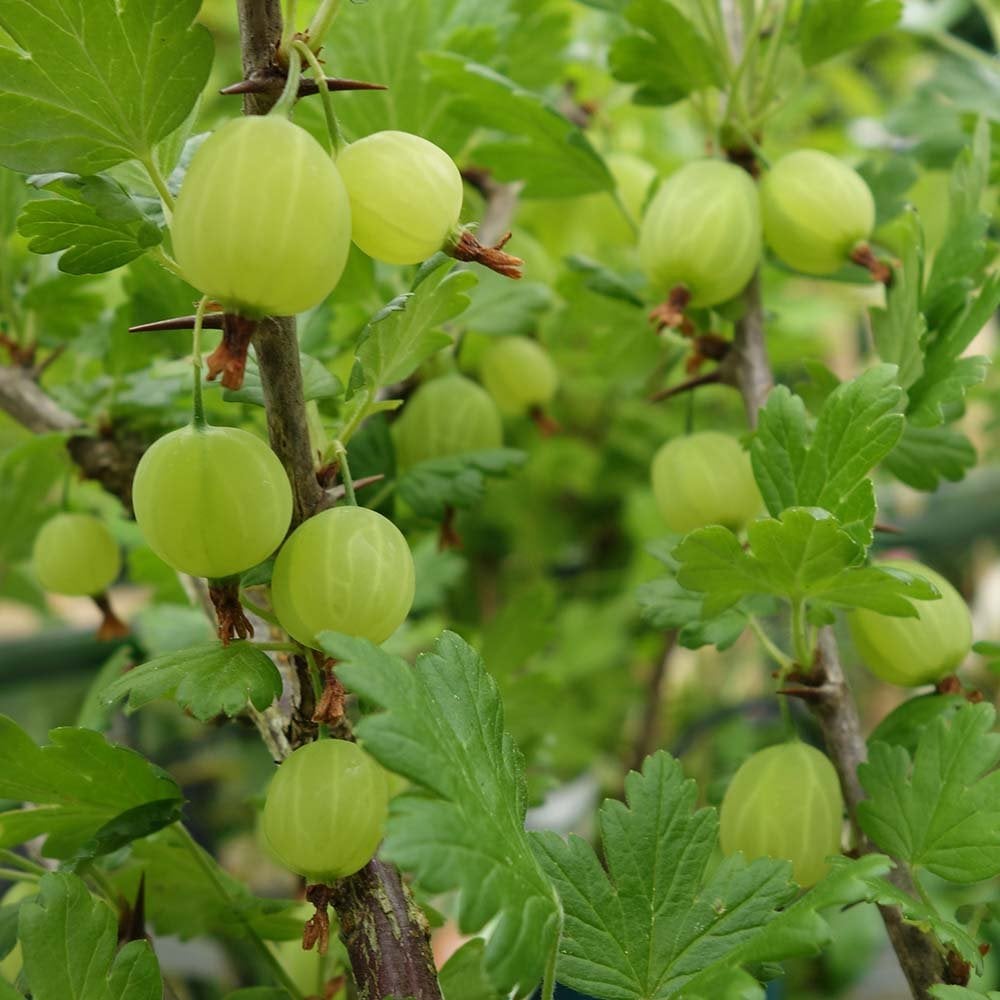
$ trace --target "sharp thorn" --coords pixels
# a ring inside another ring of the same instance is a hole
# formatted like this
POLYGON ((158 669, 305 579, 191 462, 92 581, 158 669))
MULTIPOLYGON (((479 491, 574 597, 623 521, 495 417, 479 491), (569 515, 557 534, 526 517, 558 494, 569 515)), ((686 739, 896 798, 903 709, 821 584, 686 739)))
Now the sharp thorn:
MULTIPOLYGON (((177 317, 129 327, 129 332, 137 333, 142 332, 152 332, 178 330, 193 330, 196 316, 177 317)), ((204 316, 203 323, 203 329, 219 330, 223 329, 224 313, 212 313, 204 316)))
MULTIPOLYGON (((246 79, 230 85, 220 90, 220 94, 230 96, 236 95, 266 93, 277 93, 282 90, 285 82, 284 77, 277 75, 256 79, 246 79)), ((332 77, 327 77, 326 83, 329 90, 335 92, 358 91, 383 91, 388 89, 386 85, 365 81, 332 77)), ((315 79, 305 78, 300 82, 298 94, 299 98, 319 94, 319 84, 315 79)))

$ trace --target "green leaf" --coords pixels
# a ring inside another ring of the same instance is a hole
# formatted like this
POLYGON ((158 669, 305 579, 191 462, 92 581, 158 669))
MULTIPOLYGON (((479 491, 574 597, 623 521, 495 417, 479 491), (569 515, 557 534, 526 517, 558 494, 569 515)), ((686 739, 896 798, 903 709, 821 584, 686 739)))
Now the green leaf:
POLYGON ((868 474, 895 446, 904 430, 903 393, 896 383, 897 371, 893 365, 880 365, 837 387, 826 399, 811 433, 803 401, 780 385, 770 395, 760 415, 760 423, 750 449, 755 475, 770 514, 777 516, 790 507, 815 507, 827 510, 840 520, 845 530, 864 548, 871 544, 875 513, 875 500, 868 474))
POLYGON ((956 483, 963 478, 967 470, 975 466, 977 458, 976 449, 964 434, 950 427, 921 428, 908 423, 900 441, 884 462, 884 467, 905 484, 919 490, 934 491, 942 479, 956 483))
POLYGON ((581 130, 538 96, 489 68, 450 53, 428 53, 423 58, 436 84, 459 95, 451 111, 480 128, 504 133, 503 137, 476 141, 473 148, 476 163, 489 167, 497 179, 504 182, 523 181, 522 197, 565 198, 614 189, 614 181, 604 162, 581 130))
POLYGON ((922 377, 911 387, 908 417, 916 426, 933 427, 953 418, 963 410, 966 390, 984 380, 989 359, 982 357, 961 357, 964 351, 990 320, 1000 305, 1000 276, 992 275, 983 285, 977 297, 967 303, 965 307, 933 341, 928 348, 922 377))
POLYGON ((967 705, 949 717, 941 716, 927 727, 913 757, 903 748, 875 742, 870 748, 869 761, 859 768, 859 776, 869 796, 859 807, 859 821, 864 830, 880 848, 898 858, 954 882, 975 882, 1000 874, 1000 771, 992 771, 1000 759, 1000 735, 993 732, 996 711, 988 704, 967 705))
MULTIPOLYGON (((540 318, 553 304, 553 295, 547 285, 537 282, 523 280, 515 282, 504 276, 486 270, 479 276, 478 286, 472 290, 470 307, 462 317, 462 326, 467 330, 495 336, 530 336, 537 329, 540 318)), ((516 251, 516 244, 509 248, 516 251)))
POLYGON ((687 590, 672 576, 665 576, 642 585, 636 590, 644 621, 657 630, 677 629, 678 643, 685 648, 696 649, 706 645, 714 645, 721 651, 731 647, 747 627, 749 610, 739 606, 730 608, 713 617, 703 615, 704 595, 687 590))
POLYGON ((414 667, 365 641, 325 632, 320 638, 324 649, 339 660, 338 675, 352 691, 385 711, 362 719, 357 730, 368 751, 387 767, 420 787, 393 799, 383 854, 406 870, 414 872, 418 885, 429 894, 458 890, 458 924, 463 933, 474 933, 493 925, 484 953, 484 970, 490 982, 501 992, 515 991, 518 998, 531 995, 559 938, 560 910, 553 889, 533 855, 524 826, 526 799, 521 755, 504 728, 503 710, 495 682, 486 672, 481 658, 459 636, 446 631, 431 652, 420 655, 414 667))
POLYGON ((4 979, 0 979, 0 1000, 24 1000, 23 994, 19 992, 12 986, 7 983, 4 979))
POLYGON ((141 878, 145 878, 146 912, 151 925, 158 934, 178 936, 184 940, 208 936, 239 938, 248 924, 267 940, 286 940, 301 936, 303 923, 296 904, 290 900, 265 899, 254 896, 242 881, 230 875, 202 850, 202 859, 214 872, 214 879, 192 854, 183 833, 175 825, 134 843, 128 863, 112 875, 117 887, 128 898, 134 898, 141 878), (225 888, 225 898, 219 891, 219 883, 225 888))
POLYGON ((956 922, 944 918, 935 905, 928 905, 899 888, 887 879, 874 879, 871 885, 876 892, 876 899, 880 904, 899 907, 904 919, 926 934, 931 934, 946 948, 953 949, 975 969, 982 971, 983 957, 979 950, 978 941, 956 922))
POLYGON ((718 58, 712 46, 681 11, 667 0, 631 0, 624 15, 634 30, 615 41, 611 49, 610 64, 613 75, 623 82, 636 84, 635 103, 651 105, 669 105, 700 89, 712 86, 721 86, 724 78, 718 58))
POLYGON ((475 274, 468 270, 456 270, 450 261, 439 266, 423 278, 413 291, 394 299, 372 318, 359 340, 357 357, 363 367, 366 383, 373 387, 395 384, 410 376, 424 360, 452 342, 452 338, 440 329, 465 311, 471 302, 468 292, 477 282, 475 274))
POLYGON ((282 684, 279 672, 269 657, 249 641, 234 641, 226 645, 216 642, 167 653, 133 669, 108 686, 102 696, 110 704, 128 695, 128 711, 132 712, 159 698, 170 697, 200 720, 206 721, 221 714, 233 717, 244 712, 249 703, 262 712, 281 694, 282 684))
POLYGON ((214 56, 210 32, 193 22, 201 0, 85 0, 0 0, 0 26, 7 31, 19 49, 0 47, 0 77, 5 83, 0 109, 0 163, 25 173, 66 170, 89 176, 128 159, 150 157, 156 144, 184 122, 206 83, 214 56))
POLYGON ((483 970, 485 943, 481 938, 473 938, 452 955, 440 970, 439 979, 444 1000, 504 1000, 503 995, 494 988, 485 977, 483 970))
POLYGON ((951 716, 968 703, 964 696, 957 694, 943 694, 936 692, 911 698, 898 706, 879 723, 867 739, 869 743, 882 743, 903 748, 913 755, 928 726, 941 716, 951 716))
POLYGON ((903 7, 901 0, 806 0, 800 24, 800 46, 804 63, 809 67, 849 49, 854 48, 893 28, 901 16, 903 7))
POLYGON ((249 987, 232 992, 226 995, 225 1000, 289 1000, 289 995, 286 990, 280 988, 264 987, 249 987))
POLYGON ((400 478, 397 485, 399 495, 418 516, 439 521, 449 509, 468 509, 477 505, 485 493, 487 477, 501 477, 509 475, 523 464, 527 457, 523 451, 503 448, 457 455, 422 462, 407 470, 400 478))
POLYGON ((892 284, 886 294, 886 308, 872 309, 870 313, 874 343, 881 361, 898 366, 898 383, 904 388, 908 388, 919 379, 923 371, 923 351, 927 328, 926 320, 920 310, 920 299, 922 290, 924 258, 923 232, 916 211, 909 208, 900 224, 901 263, 894 271, 892 284))
POLYGON ((169 776, 131 750, 107 743, 102 736, 88 729, 58 728, 50 731, 51 744, 40 748, 11 720, 0 715, 0 797, 34 804, 31 808, 0 813, 0 847, 14 845, 40 835, 47 835, 44 852, 48 857, 66 857, 73 854, 105 826, 134 808, 181 798, 180 790, 169 776))
POLYGON ((646 760, 641 774, 631 771, 626 780, 626 803, 607 799, 599 814, 606 871, 589 844, 575 835, 565 841, 555 833, 536 833, 533 840, 539 859, 559 891, 565 913, 565 927, 559 950, 557 980, 581 992, 618 1000, 665 1000, 679 995, 690 979, 716 963, 723 963, 775 916, 775 911, 795 896, 788 862, 762 859, 747 865, 740 855, 724 860, 712 876, 705 876, 717 842, 718 821, 715 809, 694 810, 697 794, 694 781, 685 779, 679 762, 662 751, 646 760))
POLYGON ((792 601, 818 601, 828 605, 868 608, 883 614, 905 617, 916 616, 911 600, 935 599, 937 592, 927 581, 896 570, 858 565, 865 553, 832 516, 819 508, 788 508, 779 519, 758 520, 749 526, 749 551, 745 551, 734 533, 721 526, 707 527, 688 534, 674 553, 680 564, 677 581, 687 589, 705 594, 704 613, 717 615, 746 597, 764 594, 792 601))
MULTIPOLYGON (((306 354, 300 354, 304 397, 305 401, 335 398, 343 393, 344 387, 339 378, 327 370, 322 362, 306 354)), ((263 387, 255 354, 248 355, 243 384, 239 390, 224 389, 223 398, 228 402, 239 402, 263 407, 265 403, 263 387)))
POLYGON ((29 436, 27 440, 0 456, 0 573, 15 562, 28 556, 37 530, 53 513, 52 493, 55 484, 69 472, 70 463, 63 434, 29 436))
POLYGON ((49 873, 40 880, 38 897, 20 907, 19 931, 25 970, 34 1000, 162 1000, 163 988, 156 957, 147 941, 130 942, 116 956, 117 932, 116 915, 106 903, 91 896, 82 880, 68 873, 49 873))
POLYGON ((46 254, 64 251, 59 260, 59 270, 77 275, 102 273, 121 267, 139 257, 162 241, 162 231, 147 218, 122 186, 105 175, 82 177, 70 174, 55 174, 34 178, 34 184, 58 196, 27 202, 18 220, 18 232, 29 240, 28 247, 33 253, 46 254))
POLYGON ((937 1000, 1000 1000, 1000 991, 982 992, 976 989, 958 986, 939 984, 931 987, 930 994, 937 1000))

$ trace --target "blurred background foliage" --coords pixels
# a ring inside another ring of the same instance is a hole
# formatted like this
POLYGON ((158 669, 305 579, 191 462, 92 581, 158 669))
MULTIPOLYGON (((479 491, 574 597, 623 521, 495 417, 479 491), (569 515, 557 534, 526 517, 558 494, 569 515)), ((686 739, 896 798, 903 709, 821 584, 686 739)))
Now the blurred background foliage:
MULTIPOLYGON (((678 650, 642 621, 634 591, 659 572, 646 547, 664 534, 648 482, 649 459, 663 441, 691 426, 746 431, 740 399, 717 386, 655 405, 647 397, 683 371, 685 344, 653 335, 640 301, 634 230, 609 193, 560 198, 557 190, 519 201, 510 248, 527 260, 525 281, 515 285, 481 272, 470 309, 449 326, 458 349, 428 363, 426 375, 456 365, 474 376, 482 347, 499 335, 537 335, 558 364, 562 384, 552 413, 562 430, 548 437, 528 418, 507 421, 507 442, 529 456, 512 478, 491 482, 480 504, 458 515, 461 549, 438 550, 438 525, 414 516, 387 486, 377 501, 401 523, 415 551, 419 583, 414 615, 389 645, 411 657, 447 625, 479 648, 503 691, 508 727, 526 754, 533 798, 551 824, 585 829, 599 793, 617 793, 643 724, 646 700, 663 667, 656 745, 679 755, 709 802, 718 802, 732 772, 753 750, 777 739, 779 725, 768 663, 749 632, 727 652, 678 650), (601 266, 618 276, 610 295, 601 266)), ((0 414, 0 708, 41 740, 50 727, 79 723, 105 728, 167 769, 185 788, 194 829, 229 869, 263 895, 292 895, 296 886, 263 858, 255 831, 257 807, 272 765, 251 728, 200 725, 166 702, 127 718, 110 715, 87 694, 128 664, 209 638, 212 631, 176 576, 151 553, 118 501, 74 476, 60 437, 36 437, 0 414), (26 564, 36 530, 57 508, 67 478, 73 508, 102 513, 128 556, 112 600, 134 627, 130 639, 109 645, 91 637, 99 615, 89 601, 46 597, 26 564)), ((699 117, 687 102, 667 108, 638 106, 607 69, 607 51, 620 29, 618 0, 371 0, 346 6, 324 55, 330 73, 387 83, 388 92, 343 94, 336 104, 349 139, 388 127, 419 132, 446 147, 464 167, 475 166, 484 135, 470 109, 435 80, 422 53, 455 52, 490 66, 580 121, 614 173, 626 211, 637 218, 656 180, 706 149, 699 117)), ((861 165, 876 191, 883 224, 910 201, 921 214, 933 255, 944 231, 949 170, 979 115, 988 120, 1000 158, 1000 3, 911 0, 900 29, 807 75, 787 67, 788 99, 768 124, 763 150, 771 159, 800 146, 820 147, 861 165)), ((128 325, 190 312, 197 294, 145 257, 108 276, 62 274, 54 258, 32 255, 14 225, 22 202, 41 195, 0 171, 0 331, 58 353, 45 374, 45 387, 65 408, 99 427, 112 425, 145 442, 185 422, 190 410, 185 333, 128 334, 128 325)), ((973 605, 977 639, 1000 639, 1000 468, 997 444, 1000 378, 995 372, 974 392, 962 423, 981 464, 925 494, 888 480, 879 484, 884 548, 907 549, 951 578, 973 605)), ((870 340, 865 310, 883 294, 878 286, 804 279, 769 263, 764 272, 769 348, 778 379, 807 395, 865 366, 870 340)), ((873 909, 840 915, 834 947, 817 962, 791 963, 769 996, 898 998, 907 995, 873 909)), ((349 378, 356 338, 374 311, 408 288, 413 274, 376 265, 353 250, 348 272, 330 302, 301 320, 301 345, 316 379, 349 378)), ((201 17, 216 38, 218 61, 191 133, 202 133, 239 108, 217 89, 240 78, 237 23, 229 0, 206 0, 201 17)), ((177 950, 177 997, 215 998, 210 981, 232 956, 189 946, 177 950)), ((844 634, 843 651, 869 730, 906 695, 862 672, 844 634)), ((380 415, 351 444, 356 474, 392 465, 388 419, 380 415)), ((264 410, 209 388, 209 419, 265 430, 264 410)), ((996 895, 995 884, 942 889, 956 908, 996 895)), ((967 673, 994 698, 997 686, 987 665, 972 657, 967 673)), ((324 128, 319 103, 305 101, 296 117, 319 136, 324 128)), ((971 352, 995 355, 997 333, 991 323, 971 352)), ((482 198, 468 185, 465 217, 475 221, 483 211, 482 198)), ((314 401, 319 418, 337 415, 336 392, 314 401)), ((990 959, 982 983, 1000 986, 998 963, 990 959)), ((128 174, 133 188, 154 194, 143 176, 128 174)), ((161 934, 183 923, 161 913, 161 934)), ((807 738, 812 724, 803 712, 797 720, 807 738)))

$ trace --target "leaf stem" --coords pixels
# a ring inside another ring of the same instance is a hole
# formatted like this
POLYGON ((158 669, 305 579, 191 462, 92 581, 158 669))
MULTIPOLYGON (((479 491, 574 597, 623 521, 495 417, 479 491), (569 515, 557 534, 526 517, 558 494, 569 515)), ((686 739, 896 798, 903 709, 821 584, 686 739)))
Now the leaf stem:
POLYGON ((192 334, 192 357, 194 398, 193 403, 193 425, 199 429, 204 429, 207 425, 204 409, 202 378, 201 336, 205 312, 208 304, 208 297, 204 296, 199 302, 196 312, 192 334))
POLYGON ((244 914, 235 904, 226 886, 220 877, 214 861, 207 856, 182 823, 175 823, 174 828, 179 835, 183 845, 241 924, 247 937, 256 949, 277 983, 285 989, 294 1000, 305 1000, 304 994, 289 976, 265 942, 249 922, 244 914))
POLYGON ((805 614, 805 602, 801 597, 792 601, 792 615, 791 620, 792 640, 797 664, 804 669, 808 669, 811 665, 812 657, 811 642, 805 614))
POLYGON ((48 870, 43 866, 36 863, 9 849, 0 849, 0 859, 11 865, 22 869, 27 873, 39 877, 47 873, 48 870))
POLYGON ((748 615, 748 622, 749 626, 755 634, 764 650, 776 661, 783 672, 790 671, 794 666, 794 660, 789 656, 768 636, 761 623, 755 615, 748 615))
POLYGON ((558 954, 558 945, 554 945, 551 951, 547 961, 543 980, 541 1000, 554 1000, 556 981, 556 969, 558 954))
POLYGON ((173 213, 175 206, 175 200, 156 162, 153 154, 149 153, 144 157, 140 161, 157 191, 168 213, 173 213))
POLYGON ((21 870, 4 868, 0 867, 0 879, 13 882, 30 881, 36 882, 42 877, 36 873, 21 870))
POLYGON ((322 0, 307 29, 308 42, 310 49, 314 52, 318 52, 322 45, 327 32, 339 12, 342 0, 322 0))
POLYGON ((340 153, 344 145, 344 138, 334 108, 332 96, 327 82, 325 73, 318 59, 312 49, 299 39, 293 43, 293 48, 306 60, 315 75, 324 111, 326 122, 332 145, 334 158, 340 153))
POLYGON ((347 451, 345 446, 342 441, 338 440, 334 442, 333 449, 338 461, 340 467, 341 477, 345 490, 345 499, 347 504, 353 506, 358 506, 354 486, 353 479, 348 462, 347 451))
POLYGON ((147 252, 158 263, 166 270, 183 280, 186 280, 177 262, 159 246, 151 247, 147 252))
POLYGON ((240 592, 240 603, 253 614, 269 624, 280 627, 280 623, 274 613, 257 604, 246 596, 245 592, 240 592))
POLYGON ((253 642, 252 645, 256 648, 263 651, 283 652, 296 653, 300 652, 300 648, 297 644, 289 642, 253 642))

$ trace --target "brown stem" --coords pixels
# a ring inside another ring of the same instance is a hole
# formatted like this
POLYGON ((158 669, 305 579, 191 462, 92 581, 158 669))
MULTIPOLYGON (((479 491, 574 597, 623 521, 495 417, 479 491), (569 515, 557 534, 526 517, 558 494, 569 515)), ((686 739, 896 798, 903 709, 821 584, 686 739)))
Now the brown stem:
POLYGON ((442 1000, 431 951, 429 929, 424 916, 403 883, 396 868, 375 859, 353 876, 340 882, 333 889, 332 900, 340 921, 342 937, 349 953, 360 1000, 380 1000, 387 997, 411 998, 415 1000, 442 1000))
POLYGON ((509 231, 504 234, 491 246, 480 241, 469 229, 462 229, 456 235, 453 242, 444 248, 446 253, 459 261, 477 263, 503 276, 519 280, 522 276, 523 260, 504 251, 504 247, 513 235, 509 231))
POLYGON ((667 387, 652 394, 648 397, 650 402, 659 402, 709 384, 717 384, 722 380, 719 371, 715 370, 705 374, 691 378, 683 382, 667 387))
POLYGON ((755 273, 743 294, 744 312, 736 324, 733 343, 719 369, 721 380, 736 387, 742 395, 749 424, 753 428, 757 427, 759 411, 764 404, 774 383, 766 345, 764 316, 761 297, 759 273, 755 273))
MULTIPOLYGON (((381 1000, 387 996, 410 997, 414 1000, 441 1000, 426 921, 395 868, 374 859, 365 868, 336 885, 334 901, 361 1000, 381 1000)), ((305 409, 302 378, 294 319, 273 317, 261 321, 254 338, 265 401, 271 443, 289 475, 295 498, 294 524, 311 515, 321 505, 325 495, 315 473, 305 409)), ((244 76, 249 80, 269 75, 275 68, 275 56, 282 29, 281 0, 237 0, 241 35, 244 76)), ((244 94, 245 112, 263 114, 273 105, 276 94, 244 94)), ((300 688, 309 687, 300 677, 300 688)))
POLYGON ((851 261, 868 270, 873 280, 888 287, 892 283, 893 275, 892 267, 884 261, 878 258, 867 243, 863 243, 854 248, 850 255, 851 261))
MULTIPOLYGON (((861 853, 871 853, 875 848, 860 831, 857 822, 857 806, 866 795, 857 774, 858 768, 867 758, 867 750, 856 706, 841 665, 833 630, 828 627, 820 631, 815 669, 816 689, 822 696, 808 703, 822 730, 827 750, 838 773, 850 817, 861 853)), ((882 906, 880 911, 892 944, 914 997, 918 1000, 929 1000, 931 986, 946 981, 944 961, 931 938, 912 925, 904 922, 898 907, 882 906)), ((917 895, 908 868, 898 862, 887 878, 897 887, 911 896, 917 895)))
POLYGON ((642 721, 628 761, 628 770, 640 771, 643 763, 660 745, 663 690, 667 676, 669 663, 677 643, 677 632, 672 630, 665 633, 663 650, 649 677, 646 685, 645 698, 642 721))
POLYGON ((271 317, 261 321, 253 338, 265 402, 271 446, 284 466, 293 488, 294 504, 293 527, 315 513, 324 503, 325 495, 316 474, 310 441, 304 398, 303 382, 294 317, 271 317))
POLYGON ((25 427, 35 433, 70 432, 66 446, 72 459, 85 477, 99 482, 107 491, 120 499, 127 510, 131 511, 131 487, 133 476, 144 446, 141 438, 123 433, 113 426, 95 434, 87 433, 84 423, 71 413, 65 410, 42 389, 29 370, 18 367, 0 367, 0 408, 25 427))

